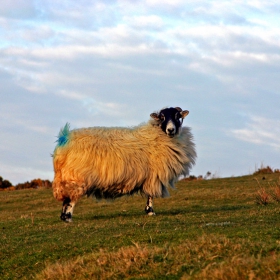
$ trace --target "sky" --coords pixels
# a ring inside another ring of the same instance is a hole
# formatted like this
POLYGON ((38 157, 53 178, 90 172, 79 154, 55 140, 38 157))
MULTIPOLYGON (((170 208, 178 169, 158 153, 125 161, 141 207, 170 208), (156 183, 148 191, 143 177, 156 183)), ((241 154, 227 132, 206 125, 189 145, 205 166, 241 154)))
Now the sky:
POLYGON ((198 0, 194 1, 176 0, 116 1, 64 0, 10 0, 0 1, 0 176, 14 184, 26 182, 36 178, 53 180, 52 155, 59 130, 69 121, 71 129, 96 126, 121 126, 130 127, 148 121, 151 113, 166 107, 180 107, 191 112, 184 121, 184 125, 191 127, 198 155, 196 164, 191 171, 191 175, 204 175, 209 171, 217 177, 230 177, 250 174, 263 164, 280 169, 280 2, 276 1, 198 0))

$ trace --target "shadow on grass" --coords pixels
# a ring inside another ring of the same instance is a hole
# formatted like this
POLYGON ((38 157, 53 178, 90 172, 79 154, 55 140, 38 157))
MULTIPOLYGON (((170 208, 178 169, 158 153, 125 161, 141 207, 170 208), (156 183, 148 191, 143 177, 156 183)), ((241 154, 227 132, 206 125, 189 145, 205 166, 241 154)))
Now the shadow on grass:
POLYGON ((192 205, 194 206, 184 208, 176 209, 177 208, 158 211, 157 212, 158 215, 172 216, 182 214, 201 213, 207 213, 212 212, 210 213, 216 212, 231 211, 235 211, 242 210, 251 209, 252 207, 248 205, 227 205, 208 207, 210 206, 205 207, 198 205, 192 205))
MULTIPOLYGON (((95 214, 91 216, 88 216, 91 214, 84 215, 79 217, 79 220, 103 220, 121 218, 141 217, 145 217, 145 216, 149 217, 144 212, 139 211, 139 213, 133 212, 134 213, 128 212, 123 212, 107 214, 103 214, 99 215, 100 214, 95 214)), ((78 219, 78 216, 75 216, 75 218, 77 217, 78 219)))
POLYGON ((122 218, 137 218, 141 217, 149 219, 165 216, 188 215, 186 214, 203 213, 225 212, 232 211, 242 211, 253 208, 249 205, 225 205, 209 207, 209 206, 205 207, 198 205, 192 205, 194 206, 184 208, 158 209, 155 216, 150 216, 146 215, 144 211, 138 210, 140 211, 130 211, 124 212, 124 211, 102 214, 96 214, 91 215, 90 213, 82 215, 78 215, 73 218, 76 220, 87 220, 91 221, 96 220, 102 220, 122 218))

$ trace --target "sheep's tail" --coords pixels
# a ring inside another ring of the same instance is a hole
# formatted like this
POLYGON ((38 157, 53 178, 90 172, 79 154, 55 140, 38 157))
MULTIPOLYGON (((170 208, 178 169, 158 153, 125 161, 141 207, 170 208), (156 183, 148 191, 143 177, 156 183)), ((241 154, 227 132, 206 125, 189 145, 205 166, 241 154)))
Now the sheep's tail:
POLYGON ((64 127, 60 130, 57 141, 55 142, 57 142, 57 146, 62 147, 60 146, 64 146, 67 143, 69 139, 70 129, 70 124, 68 123, 66 123, 64 127))
POLYGON ((62 201, 69 196, 65 191, 65 187, 62 182, 62 178, 61 167, 63 165, 64 161, 64 153, 61 153, 60 149, 59 148, 64 146, 69 142, 70 128, 70 124, 66 123, 64 127, 60 129, 59 133, 56 140, 57 144, 55 150, 54 149, 53 159, 54 173, 55 171, 54 179, 52 184, 53 192, 54 196, 57 200, 62 201))

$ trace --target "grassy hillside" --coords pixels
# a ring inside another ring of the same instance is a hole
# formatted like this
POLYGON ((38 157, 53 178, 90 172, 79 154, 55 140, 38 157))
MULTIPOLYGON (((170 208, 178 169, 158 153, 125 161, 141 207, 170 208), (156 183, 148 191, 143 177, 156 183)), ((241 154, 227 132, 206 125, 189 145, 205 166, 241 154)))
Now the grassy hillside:
POLYGON ((279 173, 266 175, 249 176, 221 179, 202 180, 188 182, 182 181, 177 184, 177 191, 171 191, 171 197, 167 199, 156 199, 154 205, 157 216, 147 217, 144 213, 145 199, 140 196, 125 197, 112 202, 97 202, 91 199, 83 199, 76 205, 73 224, 62 223, 59 219, 61 205, 53 199, 51 189, 25 190, 0 192, 0 279, 176 279, 280 279, 280 205, 272 197, 276 198, 279 173), (265 204, 256 204, 256 197, 265 204))

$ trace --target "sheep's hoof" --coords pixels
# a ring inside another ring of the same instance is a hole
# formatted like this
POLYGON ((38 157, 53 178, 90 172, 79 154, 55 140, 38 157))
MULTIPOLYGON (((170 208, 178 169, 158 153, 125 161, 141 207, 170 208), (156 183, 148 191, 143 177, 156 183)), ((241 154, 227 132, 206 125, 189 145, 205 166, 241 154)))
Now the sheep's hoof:
POLYGON ((156 214, 155 213, 152 207, 148 206, 146 206, 145 211, 148 216, 152 216, 156 214))
POLYGON ((71 213, 61 213, 60 219, 65 222, 72 222, 72 217, 71 213))

